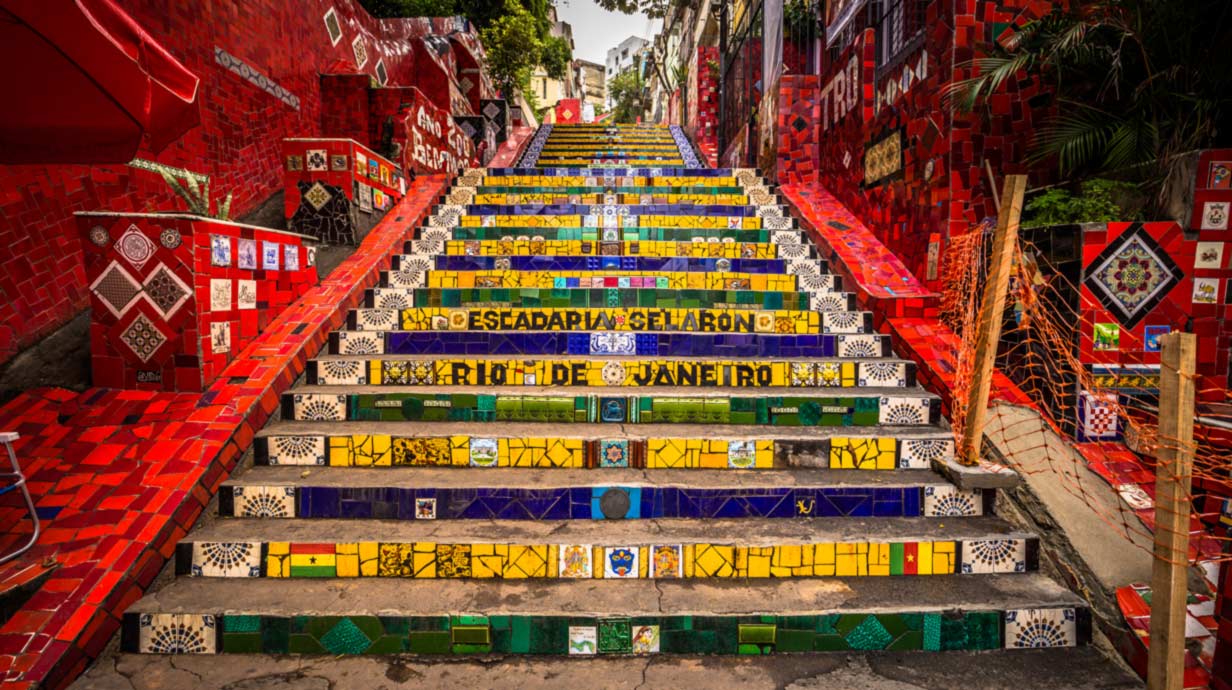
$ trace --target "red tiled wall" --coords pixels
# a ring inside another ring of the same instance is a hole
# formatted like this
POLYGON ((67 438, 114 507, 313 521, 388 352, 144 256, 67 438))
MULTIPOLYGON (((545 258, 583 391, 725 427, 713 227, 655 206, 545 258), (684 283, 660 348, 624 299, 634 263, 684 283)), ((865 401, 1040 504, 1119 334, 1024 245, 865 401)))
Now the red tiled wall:
POLYGON ((97 387, 176 391, 203 391, 232 359, 285 307, 317 281, 313 249, 306 247, 300 235, 184 216, 82 215, 77 220, 83 247, 86 278, 93 287, 90 331, 93 381, 97 387), (227 308, 211 309, 211 281, 224 281, 228 288, 227 308), (241 268, 241 245, 251 242, 256 268, 241 268), (226 260, 212 261, 211 242, 216 240, 226 244, 226 260), (262 262, 262 251, 272 247, 277 259, 268 269, 262 262), (142 340, 125 339, 125 334, 138 325, 144 333, 142 340), (250 303, 240 300, 240 294, 248 286, 255 290, 250 303), (287 271, 287 254, 293 254, 294 268, 287 271), (147 351, 139 343, 151 343, 147 351), (131 299, 115 300, 118 294, 131 299), (120 251, 121 244, 133 249, 120 251))
POLYGON ((435 106, 416 89, 407 89, 410 98, 403 99, 410 104, 395 117, 395 142, 402 145, 402 157, 400 162, 404 170, 412 170, 423 173, 457 172, 475 159, 475 148, 472 142, 455 123, 450 113, 435 106))
POLYGON ((369 92, 370 80, 367 75, 356 74, 332 74, 321 76, 321 123, 320 134, 324 137, 348 138, 369 146, 373 145, 370 133, 369 92))
POLYGON ((708 66, 710 61, 719 62, 718 46, 699 46, 698 51, 697 71, 698 75, 697 92, 697 120, 695 134, 695 141, 712 166, 716 164, 718 131, 718 79, 708 66))
MULTIPOLYGON (((404 45, 413 37, 452 30, 455 20, 374 20, 352 0, 216 0, 210 3, 169 3, 164 0, 126 0, 122 8, 202 80, 199 93, 201 124, 158 155, 142 150, 140 157, 210 175, 215 195, 233 194, 232 214, 244 214, 282 185, 280 155, 282 138, 319 135, 322 125, 320 73, 361 72, 374 76, 378 61, 383 61, 390 84, 414 84, 418 76, 404 45), (216 48, 238 59, 298 100, 298 109, 216 62, 216 48), (332 45, 323 17, 333 6, 343 35, 332 45), (368 55, 364 68, 358 70, 351 42, 358 36, 368 55)), ((0 276, 0 363, 88 306, 88 294, 73 212, 94 210, 137 211, 182 209, 184 204, 168 192, 158 174, 121 166, 0 166, 0 242, 6 249, 5 269, 0 276)))
MULTIPOLYGON (((941 101, 945 84, 969 76, 969 68, 951 69, 978 56, 1010 27, 1046 13, 1054 3, 1050 0, 956 0, 952 3, 936 2, 928 4, 923 43, 900 56, 876 79, 872 35, 866 41, 860 76, 872 104, 865 118, 852 117, 820 134, 820 182, 862 219, 914 274, 933 288, 939 288, 940 265, 936 255, 944 255, 944 240, 965 233, 982 218, 996 215, 985 169, 986 161, 1000 182, 1006 174, 1025 171, 1011 161, 1022 161, 1041 114, 1049 107, 1039 84, 1030 80, 1014 80, 992 100, 989 111, 951 117, 949 108, 941 101), (868 147, 888 136, 901 136, 901 169, 886 178, 865 184, 864 155, 868 147), (911 76, 904 82, 904 70, 910 69, 911 76)), ((847 64, 851 51, 833 62, 823 53, 821 89, 847 64)), ((1032 178, 1033 185, 1043 181, 1037 172, 1032 178)))
POLYGON ((284 164, 285 198, 284 210, 288 220, 300 206, 301 196, 297 183, 319 181, 342 188, 348 199, 354 200, 356 183, 367 185, 390 197, 390 205, 402 197, 404 188, 400 180, 401 176, 389 160, 379 156, 370 149, 355 142, 332 139, 306 139, 284 140, 282 150, 282 159, 284 164), (326 170, 309 170, 308 160, 311 151, 326 151, 326 170), (362 171, 357 161, 360 155, 369 162, 362 171), (377 162, 377 173, 373 176, 370 161, 377 162), (333 156, 342 156, 343 160, 336 160, 333 156), (335 165, 344 161, 346 167, 335 165))

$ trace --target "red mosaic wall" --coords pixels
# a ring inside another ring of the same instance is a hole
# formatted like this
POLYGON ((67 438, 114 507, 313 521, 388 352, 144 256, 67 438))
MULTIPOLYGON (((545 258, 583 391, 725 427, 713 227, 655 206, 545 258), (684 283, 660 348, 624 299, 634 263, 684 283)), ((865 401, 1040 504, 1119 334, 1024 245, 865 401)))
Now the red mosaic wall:
MULTIPOLYGON (((937 289, 945 239, 965 233, 983 218, 996 215, 985 169, 986 161, 999 179, 1025 169, 1009 162, 1024 160, 1032 132, 1048 105, 1037 82, 1013 79, 984 112, 953 118, 942 102, 944 85, 970 75, 968 67, 955 71, 952 66, 970 60, 1013 27, 1045 13, 1054 3, 1050 0, 957 0, 953 3, 929 2, 922 37, 904 42, 904 49, 876 75, 875 35, 870 29, 836 60, 823 53, 820 88, 824 91, 840 73, 849 70, 852 54, 860 50, 859 78, 868 107, 863 117, 848 117, 820 134, 820 181, 872 229, 925 284, 937 289), (873 175, 865 175, 868 151, 874 151, 873 175)), ((1032 184, 1043 181, 1035 175, 1032 184)))
POLYGON ((386 210, 405 194, 406 183, 400 172, 392 162, 355 141, 335 138, 324 139, 298 138, 284 140, 282 152, 285 172, 285 210, 287 218, 291 218, 300 206, 301 194, 298 183, 320 181, 343 189, 347 199, 355 202, 358 185, 369 186, 372 204, 368 209, 386 210))
MULTIPOLYGON (((320 74, 361 72, 375 79, 383 68, 388 84, 411 85, 419 78, 405 42, 432 33, 448 33, 461 27, 455 19, 375 21, 352 0, 219 0, 209 3, 168 3, 163 0, 128 0, 122 4, 128 13, 200 79, 201 124, 158 155, 143 149, 138 156, 211 176, 215 194, 233 193, 233 214, 246 213, 282 185, 280 143, 286 137, 319 135, 322 125, 320 74), (334 41, 324 19, 332 8, 340 33, 334 41), (358 68, 356 45, 364 61, 358 68)), ((183 205, 166 187, 157 173, 121 166, 0 166, 0 243, 7 248, 6 270, 0 274, 0 363, 88 306, 88 292, 73 212, 94 210, 139 211, 182 209, 183 205)))
POLYGON ((306 246, 301 235, 183 215, 81 214, 77 220, 82 240, 85 272, 91 292, 92 315, 90 328, 93 383, 98 387, 175 391, 203 391, 232 359, 266 327, 274 317, 317 281, 314 247, 306 246))
POLYGON ((432 173, 446 172, 454 173, 474 161, 476 153, 473 142, 455 123, 450 113, 437 107, 414 88, 404 90, 402 101, 408 104, 395 118, 395 144, 400 145, 402 156, 400 162, 404 170, 432 173))
POLYGON ((719 63, 718 46, 699 46, 697 66, 698 79, 696 99, 697 119, 694 139, 698 147, 705 156, 712 167, 717 164, 718 129, 718 84, 717 73, 710 68, 709 62, 719 63))

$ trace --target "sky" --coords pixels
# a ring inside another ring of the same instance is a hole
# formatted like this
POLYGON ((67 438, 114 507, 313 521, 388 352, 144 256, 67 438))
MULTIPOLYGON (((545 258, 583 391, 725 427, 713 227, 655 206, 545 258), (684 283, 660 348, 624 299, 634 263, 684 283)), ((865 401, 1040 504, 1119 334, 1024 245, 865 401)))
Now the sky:
POLYGON ((592 0, 556 0, 558 18, 572 25, 574 40, 574 58, 605 64, 607 50, 614 47, 629 36, 634 35, 650 40, 657 34, 662 20, 650 20, 644 15, 629 15, 605 11, 592 0))

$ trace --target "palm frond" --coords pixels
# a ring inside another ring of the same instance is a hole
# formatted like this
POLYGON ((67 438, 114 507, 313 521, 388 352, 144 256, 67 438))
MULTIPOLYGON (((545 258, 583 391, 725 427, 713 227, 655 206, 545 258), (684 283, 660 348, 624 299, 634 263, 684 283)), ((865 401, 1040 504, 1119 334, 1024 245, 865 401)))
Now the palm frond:
POLYGON ((1040 129, 1034 143, 1033 150, 1029 158, 1032 162, 1038 162, 1055 156, 1062 176, 1066 175, 1074 170, 1086 167, 1097 161, 1103 161, 1111 132, 1117 123, 1115 118, 1094 109, 1081 108, 1068 112, 1064 112, 1040 129))
POLYGON ((952 110, 956 109, 962 112, 972 112, 980 101, 994 94, 1010 79, 1020 71, 1029 69, 1034 63, 1037 57, 1033 53, 1024 52, 1012 55, 979 58, 960 64, 959 67, 972 69, 976 72, 974 76, 947 84, 943 89, 943 103, 952 110))

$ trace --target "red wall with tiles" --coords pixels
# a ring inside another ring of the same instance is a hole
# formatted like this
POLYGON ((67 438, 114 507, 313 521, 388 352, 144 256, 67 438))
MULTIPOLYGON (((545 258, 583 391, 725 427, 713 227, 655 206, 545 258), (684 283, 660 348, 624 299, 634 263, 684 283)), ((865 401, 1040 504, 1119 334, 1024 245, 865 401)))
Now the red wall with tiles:
MULTIPOLYGON (((233 194, 232 215, 245 214, 282 185, 281 142, 285 138, 321 134, 321 74, 353 72, 375 75, 378 61, 386 68, 389 84, 414 84, 416 76, 405 42, 411 38, 454 28, 454 20, 374 20, 352 0, 216 0, 210 3, 177 3, 166 0, 127 0, 122 6, 140 25, 201 79, 199 96, 202 123, 159 154, 142 149, 137 156, 211 176, 214 195, 233 194), (264 76, 266 89, 217 62, 216 47, 264 76), (332 6, 343 34, 333 43, 323 17, 332 6), (358 38, 368 57, 362 69, 357 68, 352 42, 358 38)), ((89 305, 80 243, 73 218, 74 211, 140 211, 183 209, 183 203, 168 190, 158 174, 125 166, 60 166, 0 166, 0 244, 6 248, 5 270, 0 276, 0 364, 89 305)))
MULTIPOLYGON (((1014 27, 1048 12, 1054 3, 1050 0, 958 0, 928 3, 923 35, 876 75, 875 36, 869 30, 862 48, 852 45, 836 61, 824 52, 819 89, 823 89, 848 66, 854 51, 861 51, 859 65, 862 98, 871 101, 871 109, 853 113, 820 134, 820 182, 861 218, 916 276, 934 288, 939 287, 940 262, 946 238, 964 234, 982 219, 996 214, 985 168, 987 162, 1000 182, 1005 174, 1025 171, 1010 161, 1022 161, 1039 118, 1051 105, 1038 83, 1031 80, 1011 80, 984 111, 953 117, 941 98, 947 82, 969 76, 970 68, 952 68, 976 57, 1000 37, 1011 35, 1014 27), (878 180, 865 181, 865 152, 888 137, 899 137, 901 155, 896 169, 878 180)), ((1038 174, 1032 177, 1032 185, 1043 181, 1038 174)))

